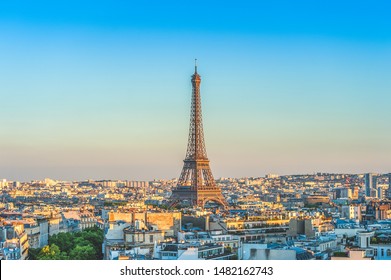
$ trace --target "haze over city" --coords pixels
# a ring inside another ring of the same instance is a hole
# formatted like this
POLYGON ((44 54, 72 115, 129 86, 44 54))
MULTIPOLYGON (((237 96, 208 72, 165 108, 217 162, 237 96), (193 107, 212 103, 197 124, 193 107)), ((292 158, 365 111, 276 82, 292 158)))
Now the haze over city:
POLYGON ((268 173, 293 174, 321 172, 359 173, 370 172, 390 172, 391 140, 390 122, 391 24, 389 17, 390 4, 384 1, 372 6, 331 1, 313 6, 310 1, 279 1, 261 4, 254 1, 240 7, 228 1, 224 6, 215 3, 197 2, 192 11, 178 1, 140 3, 92 1, 41 2, 13 1, 0 3, 0 96, 2 103, 0 114, 0 178, 25 181, 47 177, 66 180, 99 179, 125 179, 146 180, 178 177, 183 164, 188 134, 191 88, 190 77, 194 70, 193 61, 197 57, 202 80, 201 89, 206 147, 214 177, 238 177, 261 176, 268 173))

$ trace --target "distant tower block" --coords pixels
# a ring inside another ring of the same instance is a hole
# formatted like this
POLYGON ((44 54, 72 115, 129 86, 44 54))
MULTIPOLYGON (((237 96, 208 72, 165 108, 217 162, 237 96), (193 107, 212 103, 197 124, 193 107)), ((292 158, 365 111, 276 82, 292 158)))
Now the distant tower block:
POLYGON ((219 187, 217 187, 210 168, 205 146, 203 130, 201 104, 200 88, 201 78, 197 71, 197 65, 195 65, 195 72, 192 76, 192 92, 191 115, 188 144, 186 156, 184 161, 184 165, 176 188, 173 189, 171 197, 171 206, 178 204, 186 204, 194 206, 204 207, 206 202, 214 202, 226 208, 227 202, 223 196, 219 187))
POLYGON ((375 176, 371 173, 367 173, 364 175, 365 183, 365 195, 368 197, 376 197, 377 189, 377 177, 375 176))

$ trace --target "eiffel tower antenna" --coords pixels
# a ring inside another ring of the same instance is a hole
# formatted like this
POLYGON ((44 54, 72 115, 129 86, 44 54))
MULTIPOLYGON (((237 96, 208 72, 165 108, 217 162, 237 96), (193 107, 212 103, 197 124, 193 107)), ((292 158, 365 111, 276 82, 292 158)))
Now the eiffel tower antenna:
POLYGON ((197 59, 195 59, 195 73, 197 73, 197 59))

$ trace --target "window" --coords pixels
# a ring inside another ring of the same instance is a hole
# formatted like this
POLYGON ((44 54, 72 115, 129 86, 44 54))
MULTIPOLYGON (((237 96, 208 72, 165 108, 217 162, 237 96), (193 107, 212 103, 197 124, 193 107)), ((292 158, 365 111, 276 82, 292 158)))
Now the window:
POLYGON ((383 258, 384 254, 384 249, 382 247, 381 251, 381 255, 383 258))
POLYGON ((387 256, 391 256, 391 249, 387 249, 387 256))
POLYGON ((150 243, 153 243, 154 239, 154 236, 152 235, 150 235, 150 243))
POLYGON ((377 256, 377 249, 374 249, 374 256, 377 256))

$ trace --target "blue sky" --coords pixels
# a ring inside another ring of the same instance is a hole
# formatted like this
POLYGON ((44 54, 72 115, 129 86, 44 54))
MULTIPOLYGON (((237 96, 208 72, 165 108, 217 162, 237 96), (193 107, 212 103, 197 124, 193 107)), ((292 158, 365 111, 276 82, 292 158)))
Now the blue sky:
POLYGON ((386 1, 284 1, 191 1, 1 1, 0 6, 0 147, 0 178, 22 181, 47 177, 62 179, 137 179, 170 178, 179 176, 186 149, 189 118, 191 86, 190 81, 195 57, 199 60, 206 146, 215 177, 261 176, 270 172, 282 174, 324 172, 390 172, 391 142, 390 122, 391 56, 391 5, 386 1))

